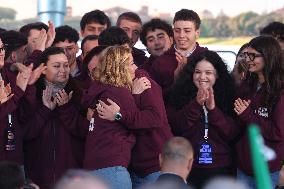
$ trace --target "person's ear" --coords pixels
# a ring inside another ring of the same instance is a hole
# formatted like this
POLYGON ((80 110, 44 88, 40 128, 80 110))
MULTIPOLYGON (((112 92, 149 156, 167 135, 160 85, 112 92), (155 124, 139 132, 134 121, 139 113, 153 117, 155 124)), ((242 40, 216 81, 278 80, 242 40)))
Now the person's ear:
POLYGON ((200 29, 200 28, 195 31, 196 39, 198 39, 200 35, 200 31, 201 33, 200 29))
POLYGON ((172 46, 174 41, 173 37, 169 37, 170 41, 170 45, 172 46))
POLYGON ((16 51, 12 51, 10 56, 12 61, 15 62, 16 62, 16 56, 17 58, 16 51))
POLYGON ((188 161, 187 169, 190 171, 191 171, 193 162, 193 158, 190 158, 188 161))

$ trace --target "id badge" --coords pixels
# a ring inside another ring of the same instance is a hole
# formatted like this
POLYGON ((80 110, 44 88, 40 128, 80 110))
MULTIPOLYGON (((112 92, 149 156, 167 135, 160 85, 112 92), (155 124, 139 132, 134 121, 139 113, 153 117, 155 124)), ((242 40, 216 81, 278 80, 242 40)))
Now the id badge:
POLYGON ((202 143, 201 142, 199 149, 198 163, 201 164, 211 164, 213 163, 212 152, 212 146, 206 141, 202 143))

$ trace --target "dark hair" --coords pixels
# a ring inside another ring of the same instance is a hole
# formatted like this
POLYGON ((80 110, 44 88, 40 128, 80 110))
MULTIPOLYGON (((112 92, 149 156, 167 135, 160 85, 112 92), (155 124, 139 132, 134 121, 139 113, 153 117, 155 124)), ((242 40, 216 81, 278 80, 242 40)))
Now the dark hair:
POLYGON ((8 162, 2 161, 4 162, 0 162, 0 188, 3 189, 18 189, 24 186, 25 178, 23 170, 18 164, 10 162, 8 162))
POLYGON ((19 32, 12 30, 8 31, 7 31, 0 33, 0 37, 5 47, 5 60, 7 60, 11 54, 12 52, 17 50, 21 47, 25 45, 27 45, 28 41, 26 36, 25 36, 19 32))
POLYGON ((142 26, 142 30, 140 34, 140 39, 142 43, 146 46, 147 46, 147 41, 146 37, 148 32, 151 31, 153 31, 157 29, 160 29, 166 32, 169 37, 173 37, 173 33, 172 26, 165 21, 157 18, 155 18, 146 23, 142 26))
POLYGON ((36 22, 34 23, 30 23, 25 25, 20 28, 19 32, 23 34, 27 37, 28 37, 30 32, 32 29, 39 30, 39 31, 43 29, 45 29, 47 33, 48 29, 48 26, 45 24, 41 22, 36 22))
MULTIPOLYGON (((284 69, 282 53, 280 46, 276 39, 271 36, 259 36, 254 38, 249 42, 249 46, 259 52, 264 60, 264 64, 263 73, 265 80, 263 87, 262 85, 264 91, 264 95, 262 101, 262 105, 267 107, 269 113, 271 113, 275 105, 279 99, 282 92, 284 79, 284 69)), ((258 78, 255 73, 251 73, 247 78, 247 82, 249 83, 251 90, 256 86, 258 82, 258 78)))
POLYGON ((6 29, 2 28, 0 28, 0 33, 7 31, 6 29))
POLYGON ((221 57, 215 52, 211 51, 205 51, 190 59, 183 69, 178 79, 169 90, 166 96, 166 102, 173 106, 175 109, 180 109, 188 103, 195 98, 198 90, 193 81, 193 73, 194 75, 196 65, 202 60, 206 60, 211 63, 217 72, 217 78, 215 83, 213 87, 214 91, 214 94, 216 102, 216 106, 221 109, 222 112, 228 115, 234 115, 233 108, 234 97, 235 91, 235 87, 234 81, 232 77, 229 73, 227 69, 227 65, 223 61, 221 57))
POLYGON ((236 56, 236 59, 235 64, 238 64, 237 67, 238 74, 239 73, 247 72, 248 71, 248 67, 245 61, 245 59, 239 62, 237 62, 237 59, 238 57, 244 49, 248 47, 249 45, 250 44, 246 43, 242 45, 239 50, 236 56))
POLYGON ((64 49, 59 47, 52 46, 48 48, 43 51, 38 60, 38 64, 43 63, 46 65, 47 61, 48 63, 49 56, 59 54, 63 54, 65 55, 64 49))
POLYGON ((85 14, 84 15, 81 20, 80 23, 81 30, 84 30, 87 24, 94 23, 98 23, 102 25, 107 25, 107 28, 111 26, 111 23, 109 17, 102 11, 97 9, 92 11, 91 11, 85 14))
POLYGON ((277 39, 282 40, 283 42, 284 38, 284 24, 280 22, 272 22, 270 23, 262 29, 260 31, 260 35, 270 35, 276 38, 277 39))
POLYGON ((54 40, 53 45, 59 42, 65 42, 63 41, 68 40, 69 43, 73 42, 77 43, 77 42, 79 39, 79 35, 76 29, 73 28, 67 25, 62 26, 58 27, 54 30, 56 31, 56 35, 54 40))
POLYGON ((246 48, 250 45, 247 43, 246 43, 242 45, 237 53, 237 56, 246 48))
POLYGON ((194 22, 194 23, 196 27, 196 29, 199 29, 200 27, 201 22, 200 18, 198 14, 192 10, 184 9, 179 10, 181 11, 176 12, 174 17, 173 22, 174 24, 177 21, 190 21, 194 22))
POLYGON ((142 22, 141 19, 138 14, 137 14, 133 12, 125 12, 121 14, 120 14, 117 20, 116 26, 119 26, 122 19, 123 20, 128 20, 134 22, 140 23, 142 26, 142 22))
POLYGON ((81 45, 82 55, 84 52, 84 48, 83 48, 85 43, 87 42, 85 41, 89 41, 98 40, 98 36, 96 35, 89 35, 85 37, 84 38, 81 43, 81 45))
POLYGON ((107 48, 107 46, 96 46, 98 47, 94 47, 85 57, 83 61, 82 69, 81 73, 79 77, 79 81, 80 80, 84 81, 88 76, 89 71, 88 70, 88 65, 94 56, 96 56, 100 54, 103 50, 107 48))
POLYGON ((124 30, 116 26, 113 26, 105 30, 99 35, 98 42, 99 45, 107 46, 120 45, 127 44, 125 43, 130 44, 130 40, 128 36, 127 35, 124 30))

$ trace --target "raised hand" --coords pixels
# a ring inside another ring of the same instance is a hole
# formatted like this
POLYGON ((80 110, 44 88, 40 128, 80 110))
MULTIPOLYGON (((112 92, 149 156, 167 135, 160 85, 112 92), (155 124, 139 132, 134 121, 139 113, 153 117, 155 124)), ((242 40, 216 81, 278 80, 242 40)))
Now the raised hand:
POLYGON ((201 86, 198 90, 196 98, 197 101, 202 107, 207 99, 208 99, 209 95, 208 89, 202 87, 201 86))
POLYGON ((110 105, 105 104, 103 101, 99 100, 99 104, 96 105, 96 109, 100 118, 105 119, 110 121, 114 121, 115 120, 115 116, 119 111, 120 113, 120 107, 114 102, 110 99, 107 99, 107 101, 110 105))
POLYGON ((234 110, 237 114, 238 115, 242 114, 247 108, 250 104, 251 102, 251 100, 243 100, 239 98, 236 100, 235 99, 234 106, 234 110))
POLYGON ((132 94, 140 94, 146 90, 147 89, 151 88, 151 82, 145 77, 140 77, 142 78, 137 78, 133 81, 132 88, 132 94))
POLYGON ((16 85, 24 91, 25 91, 29 80, 31 76, 33 65, 32 63, 31 65, 30 65, 26 67, 21 71, 18 74, 16 80, 16 85))
POLYGON ((43 64, 39 64, 41 65, 35 69, 31 72, 31 75, 28 82, 28 85, 33 85, 39 78, 42 73, 47 67, 42 63, 43 64))
POLYGON ((11 98, 13 97, 13 93, 12 95, 11 90, 10 84, 7 84, 6 87, 3 80, 0 80, 0 104, 2 104, 6 102, 11 98))
POLYGON ((211 86, 208 90, 208 97, 205 102, 206 107, 208 110, 212 110, 216 107, 215 106, 214 91, 212 87, 211 86))
POLYGON ((180 72, 187 63, 187 57, 184 56, 181 52, 177 51, 175 52, 176 58, 176 59, 178 63, 176 70, 174 72, 174 78, 176 79, 178 76, 180 72))
POLYGON ((55 38, 56 33, 55 31, 55 27, 52 21, 48 21, 48 26, 49 28, 47 32, 47 39, 45 44, 45 48, 47 48, 51 46, 52 45, 55 38))
POLYGON ((45 50, 45 46, 47 38, 47 34, 45 30, 43 28, 40 32, 39 36, 38 37, 38 38, 33 39, 32 43, 29 44, 31 49, 31 53, 32 52, 35 50, 39 50, 43 51, 45 50))
POLYGON ((55 100, 52 100, 52 92, 51 87, 47 86, 45 90, 44 89, 42 95, 42 99, 44 106, 45 106, 51 110, 54 110, 56 106, 56 104, 55 100))
POLYGON ((56 92, 55 101, 59 107, 60 106, 61 106, 69 102, 72 97, 73 91, 72 91, 68 94, 66 93, 64 89, 60 90, 59 91, 57 94, 56 92))

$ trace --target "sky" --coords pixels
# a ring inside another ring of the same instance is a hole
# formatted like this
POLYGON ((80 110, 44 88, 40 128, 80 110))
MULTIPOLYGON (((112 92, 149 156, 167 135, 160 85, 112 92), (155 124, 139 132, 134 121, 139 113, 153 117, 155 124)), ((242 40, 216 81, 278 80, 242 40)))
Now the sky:
MULTIPOLYGON (((206 9, 210 11, 216 16, 222 10, 226 15, 231 16, 236 16, 242 12, 253 11, 260 14, 264 12, 269 12, 284 7, 284 0, 217 0, 67 0, 67 6, 72 6, 73 10, 73 16, 82 16, 86 12, 96 9, 100 9, 103 10, 111 7, 118 6, 126 8, 135 11, 139 10, 141 6, 145 5, 149 6, 150 14, 154 14, 158 12, 163 13, 170 13, 173 15, 177 11, 183 8, 191 9, 197 12, 201 12, 202 10, 206 9)), ((36 17, 37 13, 37 0, 0 0, 0 7, 7 7, 15 9, 17 13, 16 19, 22 19, 36 17)))

